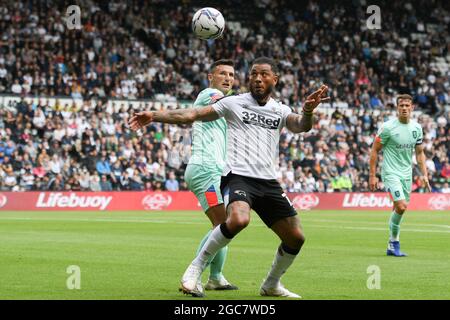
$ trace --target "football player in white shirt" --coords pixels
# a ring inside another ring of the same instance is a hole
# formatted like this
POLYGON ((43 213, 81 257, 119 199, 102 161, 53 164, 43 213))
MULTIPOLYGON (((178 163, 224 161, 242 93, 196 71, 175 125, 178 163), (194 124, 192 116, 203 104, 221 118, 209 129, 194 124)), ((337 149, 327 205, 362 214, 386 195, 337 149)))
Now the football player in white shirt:
POLYGON ((272 229, 282 241, 277 249, 272 266, 260 289, 260 294, 264 296, 279 296, 293 298, 301 298, 298 294, 292 293, 281 284, 280 279, 292 263, 300 251, 305 239, 295 210, 276 179, 276 168, 278 161, 279 134, 284 126, 294 133, 308 132, 312 127, 314 109, 322 102, 329 100, 327 96, 328 87, 324 85, 307 97, 303 105, 303 115, 292 113, 289 107, 272 99, 271 95, 278 81, 278 67, 273 59, 262 57, 254 60, 250 70, 249 81, 250 93, 224 97, 213 104, 205 107, 180 110, 139 112, 130 118, 130 127, 135 131, 153 122, 180 124, 191 123, 195 121, 212 121, 224 116, 227 122, 227 158, 221 186, 224 199, 228 198, 227 209, 228 217, 226 222, 216 227, 212 232, 201 251, 188 267, 181 280, 181 287, 185 294, 195 290, 196 284, 207 264, 209 258, 214 255, 250 223, 250 212, 253 208, 268 227, 272 229))

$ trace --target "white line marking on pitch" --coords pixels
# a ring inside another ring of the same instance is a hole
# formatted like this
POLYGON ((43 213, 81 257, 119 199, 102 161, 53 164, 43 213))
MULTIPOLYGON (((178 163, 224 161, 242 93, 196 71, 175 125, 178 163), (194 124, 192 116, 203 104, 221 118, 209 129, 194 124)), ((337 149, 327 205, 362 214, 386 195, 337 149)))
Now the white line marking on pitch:
MULTIPOLYGON (((39 218, 19 217, 15 218, 11 217, 0 217, 0 220, 25 221, 34 221, 77 222, 112 222, 117 223, 143 223, 166 224, 171 223, 175 224, 196 225, 202 225, 207 222, 201 221, 202 222, 184 221, 158 220, 159 219, 151 220, 147 220, 139 219, 141 220, 123 219, 77 219, 67 219, 39 218)), ((309 220, 305 222, 307 227, 326 228, 336 229, 337 228, 341 229, 360 230, 386 231, 388 227, 384 228, 367 227, 357 226, 353 227, 349 226, 339 226, 335 225, 331 226, 321 225, 310 225, 308 221, 325 222, 338 222, 342 223, 344 221, 332 220, 309 220)), ((450 233, 450 231, 438 230, 410 229, 404 226, 402 230, 410 232, 435 233, 450 233)), ((264 227, 266 226, 262 223, 253 223, 253 226, 264 227)))
POLYGON ((88 218, 84 219, 79 218, 75 219, 67 218, 31 218, 19 217, 15 218, 11 217, 0 217, 0 220, 24 221, 39 221, 72 222, 102 222, 135 223, 162 223, 162 224, 166 223, 187 224, 203 224, 207 222, 195 222, 185 221, 179 222, 168 220, 149 220, 135 219, 137 220, 129 219, 105 219, 107 218, 101 219, 94 218, 92 219, 88 218))
MULTIPOLYGON (((347 221, 339 220, 319 219, 309 219, 306 221, 313 222, 317 222, 344 223, 342 222, 349 223, 360 223, 360 221, 347 221)), ((444 228, 450 229, 450 225, 441 224, 443 225, 435 224, 426 224, 410 223, 406 223, 410 226, 426 226, 444 228)), ((364 223, 369 224, 386 225, 384 224, 388 224, 384 222, 364 221, 364 223)))
MULTIPOLYGON (((332 229, 344 229, 359 230, 380 231, 384 231, 384 233, 387 229, 387 227, 385 228, 364 227, 359 227, 339 226, 334 226, 314 225, 309 225, 308 223, 307 227, 325 228, 332 229)), ((410 229, 406 227, 402 226, 402 231, 408 232, 412 232, 433 233, 450 233, 450 231, 438 230, 432 230, 414 229, 410 229)))

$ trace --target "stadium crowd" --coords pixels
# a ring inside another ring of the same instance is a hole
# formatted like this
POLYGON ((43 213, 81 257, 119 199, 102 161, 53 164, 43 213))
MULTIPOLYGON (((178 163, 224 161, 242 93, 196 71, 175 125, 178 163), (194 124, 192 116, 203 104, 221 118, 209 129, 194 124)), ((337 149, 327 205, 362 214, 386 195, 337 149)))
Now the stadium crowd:
MULTIPOLYGON (((96 107, 71 111, 60 106, 52 107, 22 102, 14 108, 1 108, 0 113, 0 133, 2 137, 0 144, 0 190, 90 190, 94 191, 123 190, 187 190, 183 178, 183 172, 190 153, 190 127, 157 124, 151 125, 141 137, 130 131, 126 123, 130 115, 135 111, 131 108, 114 112, 114 108, 105 108, 99 103, 96 107)), ((371 144, 377 127, 385 120, 395 115, 395 110, 382 111, 353 109, 345 113, 338 109, 331 111, 318 112, 316 125, 308 134, 294 135, 285 130, 281 138, 279 179, 288 191, 305 192, 327 192, 343 190, 368 191, 368 164, 371 144)), ((423 114, 418 118, 424 128, 424 142, 426 147, 427 163, 431 181, 435 191, 449 192, 450 172, 449 152, 450 136, 450 112, 435 119, 423 114)), ((418 172, 415 172, 414 190, 423 191, 418 179, 418 172)))
MULTIPOLYGON (((199 91, 208 85, 206 76, 208 68, 215 59, 232 57, 236 62, 235 91, 247 92, 245 77, 252 59, 261 55, 272 56, 280 62, 281 74, 275 97, 298 111, 306 94, 318 84, 324 82, 332 89, 330 106, 317 115, 318 120, 312 131, 303 135, 293 135, 285 131, 281 138, 279 179, 287 190, 300 192, 367 191, 369 152, 374 135, 380 123, 395 115, 394 102, 397 93, 413 94, 424 133, 428 168, 434 192, 450 192, 450 103, 449 34, 450 18, 448 4, 438 1, 416 1, 412 3, 382 1, 382 30, 367 30, 365 7, 360 1, 333 4, 322 1, 311 1, 304 5, 289 0, 242 2, 227 0, 211 3, 221 10, 228 21, 240 21, 242 29, 226 30, 223 39, 202 42, 191 35, 190 22, 197 1, 133 1, 51 1, 33 0, 21 2, 5 0, 0 5, 0 93, 24 96, 63 96, 84 99, 84 106, 27 104, 24 99, 15 106, 0 105, 0 190, 186 190, 183 174, 189 151, 189 128, 154 124, 140 138, 128 129, 126 123, 133 110, 127 106, 107 107, 106 99, 194 100, 199 91), (83 29, 68 31, 63 18, 67 6, 75 3, 81 6, 83 29)), ((415 170, 413 190, 423 192, 415 170)))

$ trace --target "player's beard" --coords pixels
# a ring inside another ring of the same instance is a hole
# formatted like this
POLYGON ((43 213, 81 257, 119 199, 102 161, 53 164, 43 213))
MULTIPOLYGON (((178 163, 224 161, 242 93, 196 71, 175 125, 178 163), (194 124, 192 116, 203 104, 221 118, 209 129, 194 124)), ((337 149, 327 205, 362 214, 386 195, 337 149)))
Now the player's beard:
POLYGON ((251 84, 250 87, 250 91, 253 97, 256 101, 263 101, 272 93, 273 87, 272 85, 267 86, 265 90, 261 93, 256 92, 254 85, 251 84))

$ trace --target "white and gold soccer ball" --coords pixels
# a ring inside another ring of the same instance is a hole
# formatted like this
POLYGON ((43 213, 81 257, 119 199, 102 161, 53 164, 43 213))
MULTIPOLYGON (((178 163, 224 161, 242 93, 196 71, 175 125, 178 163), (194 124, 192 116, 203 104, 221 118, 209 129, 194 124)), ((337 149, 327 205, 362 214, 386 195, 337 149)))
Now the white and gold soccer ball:
POLYGON ((224 30, 225 26, 225 21, 223 16, 219 10, 210 7, 206 7, 197 11, 194 15, 192 21, 192 29, 195 35, 202 40, 206 40, 215 39, 221 36, 224 30))

